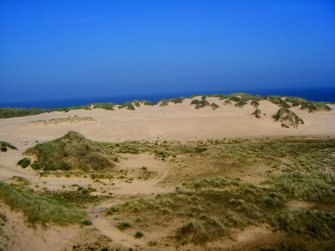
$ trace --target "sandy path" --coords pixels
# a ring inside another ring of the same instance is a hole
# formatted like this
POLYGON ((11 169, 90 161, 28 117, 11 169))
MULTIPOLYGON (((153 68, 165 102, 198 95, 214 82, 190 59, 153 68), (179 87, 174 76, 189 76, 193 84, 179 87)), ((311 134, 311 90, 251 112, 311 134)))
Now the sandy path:
POLYGON ((140 180, 136 179, 131 183, 120 183, 115 186, 115 190, 113 192, 120 195, 152 194, 157 193, 167 192, 171 191, 171 188, 163 187, 158 184, 167 177, 169 169, 168 165, 165 162, 155 159, 154 155, 143 153, 145 154, 131 155, 126 155, 126 159, 122 161, 119 167, 123 169, 139 169, 145 166, 147 170, 151 171, 155 173, 155 177, 151 179, 145 180, 140 180))
POLYGON ((143 240, 134 238, 134 237, 125 233, 121 231, 115 226, 116 222, 112 218, 105 215, 107 209, 116 204, 114 200, 100 204, 99 206, 93 208, 88 211, 88 215, 91 219, 92 223, 96 228, 102 234, 108 237, 116 244, 128 248, 142 247, 145 246, 145 242, 143 240))
MULTIPOLYGON (((168 175, 169 168, 166 162, 157 159, 151 154, 146 153, 136 155, 124 154, 117 168, 125 170, 132 170, 141 169, 144 165, 147 170, 154 173, 154 177, 146 180, 135 180, 131 183, 121 181, 115 185, 115 187, 102 186, 102 188, 108 190, 119 197, 120 196, 148 195, 157 193, 168 192, 173 189, 170 187, 164 187, 160 186, 160 182, 168 175)), ((25 169, 16 166, 17 161, 22 158, 22 151, 17 151, 11 150, 4 153, 0 153, 0 180, 8 180, 14 176, 20 176, 26 178, 33 184, 41 187, 45 187, 49 190, 64 190, 62 186, 69 187, 73 184, 88 185, 97 186, 90 178, 72 177, 38 177, 35 172, 29 168, 25 169)), ((129 248, 144 247, 146 242, 142 239, 137 239, 130 235, 121 231, 115 227, 116 223, 112 218, 105 215, 106 210, 120 201, 113 199, 102 203, 99 205, 88 210, 88 214, 94 227, 103 235, 108 237, 117 245, 129 248)), ((52 245, 53 241, 48 239, 49 235, 47 231, 43 236, 39 234, 30 245, 28 250, 42 250, 39 248, 48 245, 52 245)), ((19 238, 13 237, 14 233, 21 233, 21 229, 27 226, 22 225, 19 229, 14 228, 11 233, 7 228, 6 230, 14 239, 18 239, 19 242, 12 244, 17 248, 23 247, 27 241, 27 237, 23 235, 19 238)), ((53 230, 56 240, 60 235, 57 230, 53 230)), ((48 250, 57 250, 57 244, 54 248, 48 250)), ((15 225, 16 221, 9 225, 15 225)), ((63 246, 65 245, 62 241, 63 246)))
MULTIPOLYGON (((143 153, 145 154, 131 155, 129 154, 125 155, 118 168, 127 169, 139 169, 145 166, 150 171, 154 171, 156 176, 152 179, 146 180, 135 180, 132 184, 124 183, 117 185, 116 190, 112 190, 114 194, 125 196, 128 195, 132 196, 135 195, 153 194, 157 193, 168 192, 173 189, 169 187, 162 187, 158 184, 168 175, 168 167, 165 162, 155 159, 154 155, 143 153)), ((137 239, 127 233, 120 231, 116 226, 115 228, 116 223, 113 219, 113 217, 107 217, 105 214, 107 209, 122 201, 111 200, 103 203, 89 210, 88 213, 93 225, 104 235, 110 238, 115 243, 128 248, 144 247, 146 242, 142 239, 137 239)))

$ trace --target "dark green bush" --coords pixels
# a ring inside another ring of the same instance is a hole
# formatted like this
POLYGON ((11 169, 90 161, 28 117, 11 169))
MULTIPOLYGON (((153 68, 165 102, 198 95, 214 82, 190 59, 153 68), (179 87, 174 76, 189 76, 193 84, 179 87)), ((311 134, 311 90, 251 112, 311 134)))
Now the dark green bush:
POLYGON ((0 141, 0 150, 3 152, 7 152, 8 148, 13 150, 17 150, 17 148, 9 143, 4 141, 0 141))
POLYGON ((142 232, 138 231, 137 231, 134 236, 136 238, 142 238, 144 235, 142 232))
POLYGON ((121 222, 116 225, 118 229, 122 231, 126 229, 131 227, 131 224, 127 222, 121 222))
POLYGON ((26 158, 26 157, 22 159, 17 162, 17 165, 23 167, 21 168, 25 168, 27 167, 31 164, 31 160, 30 158, 26 158))

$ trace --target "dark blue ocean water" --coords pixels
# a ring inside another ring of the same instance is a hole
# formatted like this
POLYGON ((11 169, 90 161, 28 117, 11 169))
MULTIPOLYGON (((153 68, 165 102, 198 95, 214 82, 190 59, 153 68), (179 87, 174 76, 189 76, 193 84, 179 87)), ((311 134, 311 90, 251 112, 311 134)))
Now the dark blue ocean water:
POLYGON ((154 103, 164 98, 185 97, 200 94, 200 95, 209 94, 227 94, 235 92, 246 92, 251 94, 268 95, 293 96, 301 97, 313 101, 322 101, 335 102, 335 87, 327 88, 323 87, 321 88, 300 88, 292 89, 294 88, 278 89, 240 89, 224 91, 200 92, 188 92, 170 93, 129 95, 118 95, 107 97, 95 97, 87 98, 48 100, 16 102, 0 102, 0 107, 11 107, 30 108, 34 107, 41 108, 54 108, 87 105, 92 103, 105 102, 110 102, 118 104, 121 104, 128 101, 139 100, 149 100, 154 103))

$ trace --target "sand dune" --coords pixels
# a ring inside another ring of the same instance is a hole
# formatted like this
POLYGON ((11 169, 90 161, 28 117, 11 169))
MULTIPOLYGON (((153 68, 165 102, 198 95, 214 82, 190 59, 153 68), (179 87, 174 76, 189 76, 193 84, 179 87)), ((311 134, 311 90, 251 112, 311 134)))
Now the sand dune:
POLYGON ((98 109, 90 110, 72 110, 66 113, 62 112, 54 112, 31 116, 5 119, 0 119, 0 139, 5 140, 25 149, 39 141, 49 140, 60 137, 70 130, 78 131, 90 139, 102 141, 146 140, 165 139, 176 139, 180 140, 191 139, 234 137, 274 136, 295 135, 303 135, 328 136, 335 135, 335 114, 334 105, 330 105, 333 109, 332 111, 311 113, 297 108, 290 108, 306 123, 296 128, 283 128, 272 119, 272 115, 278 110, 278 106, 268 101, 260 101, 259 109, 266 115, 259 120, 250 114, 256 109, 249 104, 241 108, 230 105, 224 105, 222 100, 212 97, 207 100, 217 104, 221 107, 215 110, 208 107, 197 109, 190 105, 191 99, 186 99, 180 104, 171 103, 166 106, 142 106, 133 111, 123 109, 111 111, 98 109), (71 117, 75 116, 82 117, 92 117, 91 121, 81 120, 71 123, 66 120, 62 123, 30 123, 34 121, 43 120, 49 121, 53 119, 71 117))

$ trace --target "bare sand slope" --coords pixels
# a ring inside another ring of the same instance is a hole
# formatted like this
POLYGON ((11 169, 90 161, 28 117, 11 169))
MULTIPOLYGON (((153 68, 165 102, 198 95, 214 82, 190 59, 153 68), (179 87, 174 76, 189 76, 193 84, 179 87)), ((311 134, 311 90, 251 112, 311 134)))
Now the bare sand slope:
POLYGON ((133 111, 123 109, 111 111, 97 109, 91 110, 73 110, 67 113, 63 112, 55 112, 25 117, 4 119, 0 119, 0 139, 10 142, 23 149, 35 144, 39 141, 54 139, 62 136, 70 130, 78 131, 90 139, 106 141, 142 140, 166 139, 196 139, 226 137, 280 136, 287 135, 313 135, 317 136, 326 135, 331 136, 335 135, 335 111, 309 113, 298 108, 290 108, 306 122, 298 128, 282 128, 280 124, 273 121, 272 116, 280 108, 269 101, 260 101, 259 109, 267 115, 259 120, 250 114, 256 109, 249 104, 241 108, 230 105, 224 105, 222 100, 215 98, 209 98, 208 102, 214 102, 221 107, 213 111, 210 107, 195 109, 190 104, 191 100, 187 99, 181 104, 170 104, 166 106, 142 106, 133 111), (65 118, 70 116, 91 117, 93 120, 85 120, 74 123, 69 122, 57 123, 31 123, 31 121, 42 120, 49 120, 55 118, 65 118))

